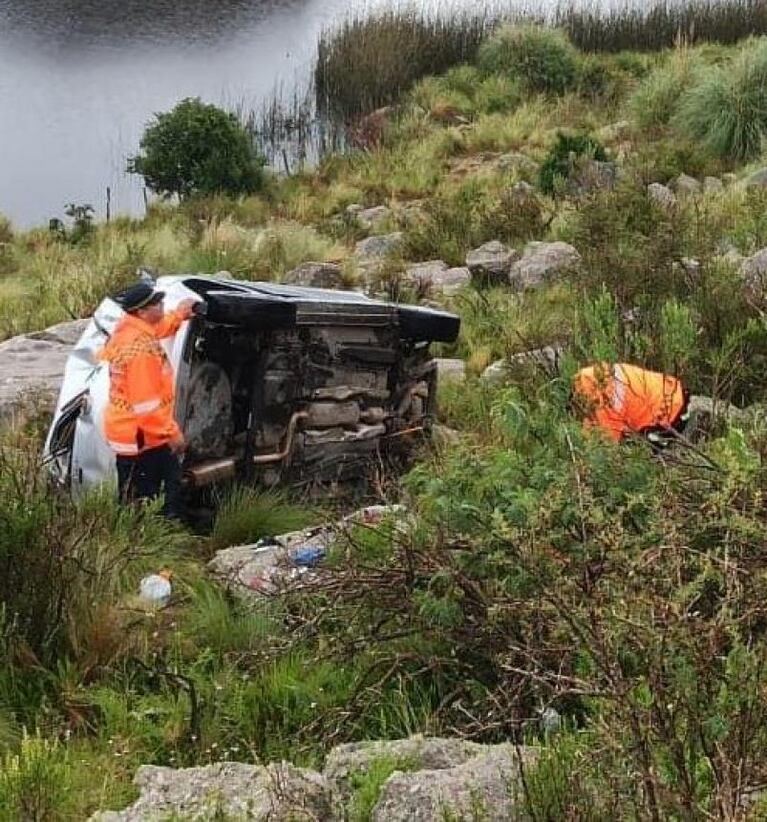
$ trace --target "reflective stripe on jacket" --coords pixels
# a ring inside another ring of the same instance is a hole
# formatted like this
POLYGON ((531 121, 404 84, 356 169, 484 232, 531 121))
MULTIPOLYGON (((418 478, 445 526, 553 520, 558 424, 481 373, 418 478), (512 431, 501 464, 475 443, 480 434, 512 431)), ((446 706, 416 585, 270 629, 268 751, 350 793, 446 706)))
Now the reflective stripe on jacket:
POLYGON ((626 364, 607 365, 603 364, 582 369, 576 376, 574 382, 575 391, 586 406, 586 415, 584 423, 587 427, 598 427, 614 440, 619 440, 629 433, 639 433, 655 428, 671 428, 684 412, 687 400, 682 384, 677 378, 626 364))
POLYGON ((122 456, 134 456, 144 450, 164 445, 180 435, 180 429, 174 417, 175 390, 173 370, 159 340, 174 335, 182 323, 191 316, 191 312, 173 311, 167 313, 158 325, 150 325, 134 315, 126 314, 119 322, 112 337, 99 354, 99 359, 109 363, 110 385, 109 399, 104 418, 104 433, 107 441, 115 453, 122 456))

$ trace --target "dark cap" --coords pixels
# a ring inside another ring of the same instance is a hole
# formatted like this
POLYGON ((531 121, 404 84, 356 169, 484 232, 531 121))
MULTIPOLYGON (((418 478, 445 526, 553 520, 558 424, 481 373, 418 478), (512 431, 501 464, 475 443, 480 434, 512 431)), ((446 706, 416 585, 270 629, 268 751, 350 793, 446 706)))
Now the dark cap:
POLYGON ((164 292, 156 291, 150 283, 143 281, 129 287, 112 298, 124 311, 130 313, 154 304, 161 301, 165 296, 164 292))

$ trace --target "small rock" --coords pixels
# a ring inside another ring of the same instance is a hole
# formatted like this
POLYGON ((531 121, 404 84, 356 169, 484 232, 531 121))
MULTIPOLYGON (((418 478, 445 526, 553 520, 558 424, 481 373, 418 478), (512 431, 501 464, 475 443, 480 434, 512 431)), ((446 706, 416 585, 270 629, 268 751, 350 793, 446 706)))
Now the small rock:
POLYGON ((535 187, 526 181, 520 181, 511 186, 511 192, 514 197, 521 199, 531 197, 535 195, 535 187))
POLYGON ((722 420, 735 425, 743 424, 749 417, 749 409, 743 409, 726 402, 719 402, 715 404, 712 398, 704 395, 691 395, 688 407, 691 419, 690 429, 684 433, 694 434, 695 432, 706 433, 711 431, 718 420, 722 420))
MULTIPOLYGON (((370 208, 360 209, 352 214, 361 226, 366 229, 374 229, 387 220, 391 214, 391 210, 385 206, 378 206, 370 208)), ((347 212, 350 210, 347 207, 347 212)))
POLYGON ((464 267, 450 268, 442 260, 435 260, 407 266, 405 274, 406 280, 420 289, 430 290, 448 295, 452 295, 471 282, 471 276, 469 270, 464 267))
POLYGON ((577 160, 566 182, 566 189, 570 194, 578 196, 590 193, 594 191, 613 188, 619 178, 619 170, 617 164, 613 162, 596 160, 589 158, 577 160))
POLYGON ((573 246, 563 242, 529 242, 525 248, 521 258, 512 264, 508 279, 514 287, 521 289, 539 287, 557 275, 561 275, 575 268, 581 262, 581 256, 573 246))
POLYGON ((500 359, 495 361, 485 368, 480 377, 481 380, 492 384, 499 384, 504 382, 508 379, 509 373, 508 361, 504 359, 500 359))
POLYGON ((385 235, 378 235, 366 238, 358 242, 355 247, 355 255, 360 263, 372 262, 380 262, 389 257, 400 252, 403 246, 403 236, 402 232, 395 232, 385 235))
POLYGON ((344 287, 344 279, 342 269, 336 264, 324 262, 305 262, 284 275, 283 283, 307 287, 330 289, 340 289, 344 287))
POLYGON ((465 361, 461 359, 441 358, 436 359, 438 379, 441 382, 464 382, 466 375, 466 365, 465 361))
POLYGON ((684 174, 680 174, 674 182, 674 190, 678 196, 694 196, 700 193, 701 189, 701 185, 699 181, 688 175, 684 174))
POLYGON ((767 283, 767 247, 758 251, 753 255, 747 258, 741 263, 740 274, 746 288, 756 296, 764 296, 767 283))
POLYGON ((659 183, 652 183, 647 187, 648 196, 658 204, 663 209, 668 212, 672 212, 677 208, 678 202, 677 198, 673 191, 668 187, 659 183))
POLYGON ((483 285, 508 285, 511 266, 520 256, 518 252, 498 241, 494 240, 484 244, 478 248, 469 252, 466 259, 466 265, 474 282, 483 285))
POLYGON ((718 193, 724 191, 724 184, 720 178, 709 176, 705 176, 703 183, 703 189, 705 193, 718 193))
POLYGON ((431 434, 432 442, 436 448, 444 448, 456 445, 461 442, 462 437, 460 432, 454 429, 442 424, 433 425, 431 434))
POLYGON ((682 269, 690 278, 699 278, 702 268, 701 262, 694 258, 686 258, 681 258, 680 263, 682 269))
POLYGON ((516 152, 513 152, 504 154, 497 158, 496 163, 497 168, 502 172, 513 171, 518 171, 522 174, 530 176, 537 174, 539 168, 537 163, 524 154, 516 152))
POLYGON ((100 812, 91 817, 91 822, 153 822, 168 818, 200 821, 221 818, 244 820, 319 819, 334 822, 344 819, 338 794, 328 780, 320 774, 310 770, 297 768, 287 763, 273 763, 265 767, 235 762, 221 762, 203 767, 181 769, 153 766, 140 766, 134 781, 141 791, 139 799, 125 810, 100 812))
POLYGON ((746 181, 746 187, 751 188, 767 188, 767 166, 755 172, 748 177, 746 181))
POLYGON ((559 346, 545 346, 541 348, 518 353, 511 356, 508 361, 509 365, 538 366, 546 368, 557 367, 564 350, 559 346))
POLYGON ((481 819, 485 822, 506 822, 519 817, 524 800, 524 790, 520 774, 520 769, 534 765, 538 753, 532 748, 516 748, 511 745, 486 746, 485 752, 451 768, 404 773, 395 772, 384 785, 371 817, 372 822, 436 822, 443 819, 481 819))

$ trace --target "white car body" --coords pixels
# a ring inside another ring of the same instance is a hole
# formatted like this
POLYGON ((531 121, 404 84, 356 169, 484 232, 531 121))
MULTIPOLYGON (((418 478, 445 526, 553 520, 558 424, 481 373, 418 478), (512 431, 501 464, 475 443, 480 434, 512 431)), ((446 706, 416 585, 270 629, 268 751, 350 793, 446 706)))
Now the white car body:
MULTIPOLYGON (((68 483, 76 496, 85 488, 108 481, 116 481, 115 457, 103 434, 103 418, 109 396, 109 369, 106 363, 99 362, 98 355, 124 314, 121 308, 111 299, 105 299, 98 307, 93 317, 68 358, 51 428, 46 440, 44 458, 49 465, 54 476, 63 484, 68 483), (84 393, 88 394, 75 423, 74 441, 71 453, 59 454, 51 451, 52 441, 63 411, 69 403, 84 393)), ((165 293, 165 309, 170 310, 186 298, 199 298, 196 294, 184 286, 183 277, 170 276, 157 279, 157 288, 165 293)), ((178 370, 189 324, 184 323, 176 335, 161 341, 175 374, 178 370)))

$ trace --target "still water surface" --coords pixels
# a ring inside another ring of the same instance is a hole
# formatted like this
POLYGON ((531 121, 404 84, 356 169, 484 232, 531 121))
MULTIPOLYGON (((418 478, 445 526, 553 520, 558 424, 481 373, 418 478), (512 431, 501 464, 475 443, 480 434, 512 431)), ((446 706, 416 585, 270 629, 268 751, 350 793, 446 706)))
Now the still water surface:
POLYGON ((66 202, 93 203, 99 218, 104 218, 106 187, 111 186, 113 212, 142 213, 143 200, 139 181, 123 173, 127 156, 136 151, 143 128, 154 112, 170 109, 181 97, 196 96, 220 105, 257 108, 279 82, 288 86, 307 75, 319 31, 361 4, 359 0, 0 0, 0 211, 21 228, 46 223, 51 216, 61 216, 66 202))

